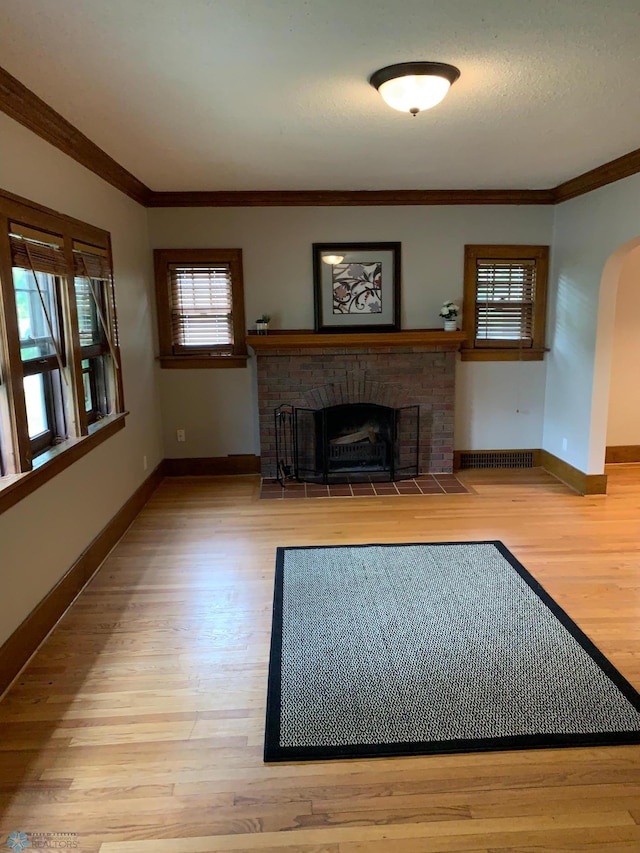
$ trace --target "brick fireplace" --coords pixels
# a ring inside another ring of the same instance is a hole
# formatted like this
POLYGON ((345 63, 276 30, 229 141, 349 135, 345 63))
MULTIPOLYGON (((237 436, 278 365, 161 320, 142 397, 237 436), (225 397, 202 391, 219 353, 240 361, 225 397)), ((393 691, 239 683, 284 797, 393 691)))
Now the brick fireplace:
POLYGON ((279 405, 290 404, 295 407, 314 409, 352 403, 376 404, 398 408, 418 405, 420 410, 419 448, 419 466, 421 473, 451 473, 453 464, 453 443, 456 352, 464 339, 464 333, 433 330, 410 330, 405 332, 348 334, 319 334, 308 332, 275 332, 266 336, 248 335, 247 342, 257 354, 258 402, 262 477, 275 478, 277 466, 274 411, 279 405))

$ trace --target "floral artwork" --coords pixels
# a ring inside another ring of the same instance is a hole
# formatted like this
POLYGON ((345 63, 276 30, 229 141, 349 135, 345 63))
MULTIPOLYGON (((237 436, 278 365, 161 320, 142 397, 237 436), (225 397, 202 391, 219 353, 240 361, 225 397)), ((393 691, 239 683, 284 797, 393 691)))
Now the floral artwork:
POLYGON ((334 315, 353 314, 378 314, 382 312, 382 262, 377 261, 362 263, 339 263, 332 266, 332 303, 334 315))
POLYGON ((399 242, 360 242, 356 243, 313 243, 313 252, 315 331, 349 333, 373 331, 398 331, 400 327, 400 292, 401 246, 399 242))

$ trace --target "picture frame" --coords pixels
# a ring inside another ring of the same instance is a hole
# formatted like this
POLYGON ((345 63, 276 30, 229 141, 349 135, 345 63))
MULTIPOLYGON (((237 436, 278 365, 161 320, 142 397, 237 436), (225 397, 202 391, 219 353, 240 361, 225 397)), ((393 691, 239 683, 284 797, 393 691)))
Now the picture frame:
POLYGON ((352 243, 313 243, 313 250, 315 332, 328 333, 391 332, 400 330, 401 242, 356 242, 352 243))

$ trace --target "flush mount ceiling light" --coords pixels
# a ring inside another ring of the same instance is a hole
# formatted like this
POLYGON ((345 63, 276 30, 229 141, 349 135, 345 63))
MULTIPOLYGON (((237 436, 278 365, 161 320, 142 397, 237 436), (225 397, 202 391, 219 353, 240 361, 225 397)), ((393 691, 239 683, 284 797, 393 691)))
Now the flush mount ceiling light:
POLYGON ((370 84, 378 90, 386 103, 394 109, 416 115, 419 111, 431 108, 443 100, 452 84, 460 77, 460 70, 449 64, 434 62, 408 62, 388 66, 377 71, 369 79, 370 84))
POLYGON ((324 262, 330 265, 335 265, 340 264, 343 260, 345 256, 334 254, 325 254, 321 256, 323 261, 324 262))

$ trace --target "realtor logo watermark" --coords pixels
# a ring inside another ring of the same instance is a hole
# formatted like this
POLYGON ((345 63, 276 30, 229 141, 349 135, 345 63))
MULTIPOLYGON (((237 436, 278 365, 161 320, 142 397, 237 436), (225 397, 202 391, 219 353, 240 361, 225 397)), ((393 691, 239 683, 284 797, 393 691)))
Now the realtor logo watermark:
POLYGON ((6 840, 6 845, 8 849, 17 853, 26 850, 34 851, 43 850, 68 850, 78 848, 77 833, 56 833, 15 831, 10 833, 6 840))

